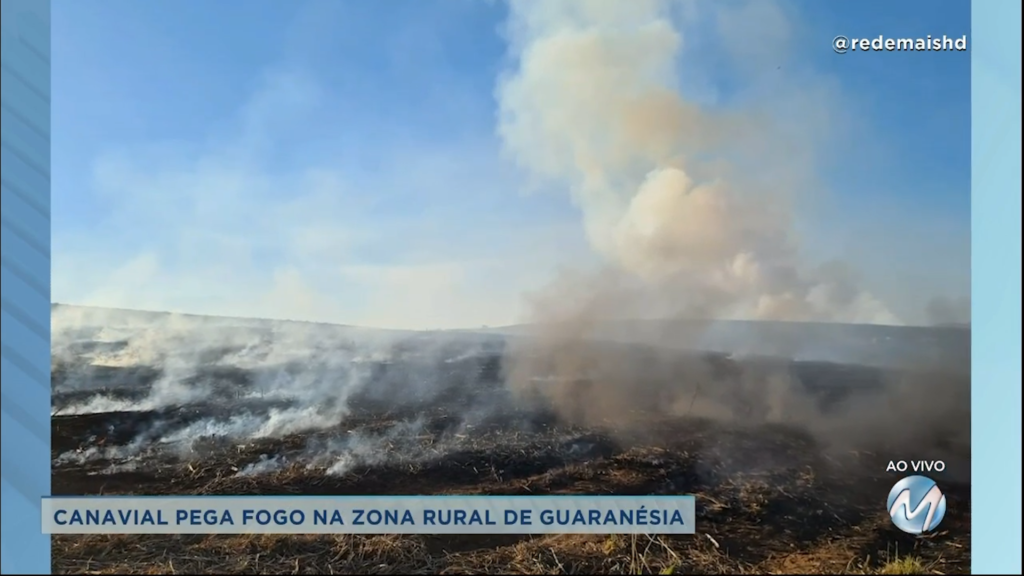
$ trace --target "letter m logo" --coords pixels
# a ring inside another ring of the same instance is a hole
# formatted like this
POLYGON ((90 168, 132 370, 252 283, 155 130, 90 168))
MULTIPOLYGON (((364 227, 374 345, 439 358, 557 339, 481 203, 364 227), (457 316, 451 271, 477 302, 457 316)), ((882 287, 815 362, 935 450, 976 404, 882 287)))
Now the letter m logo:
POLYGON ((930 490, 926 493, 917 506, 912 508, 910 500, 911 493, 909 489, 903 490, 895 500, 892 505, 889 511, 891 517, 895 517, 898 514, 903 513, 908 520, 913 520, 922 514, 926 514, 921 526, 921 530, 925 532, 931 525, 939 505, 943 497, 942 493, 938 486, 932 486, 930 490))

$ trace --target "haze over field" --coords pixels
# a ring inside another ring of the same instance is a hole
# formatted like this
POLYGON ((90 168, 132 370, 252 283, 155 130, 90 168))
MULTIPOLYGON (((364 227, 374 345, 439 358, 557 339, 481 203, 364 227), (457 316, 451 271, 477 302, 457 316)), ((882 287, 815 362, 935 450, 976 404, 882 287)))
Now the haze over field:
MULTIPOLYGON (((655 346, 672 350, 716 352, 741 356, 764 356, 871 366, 880 368, 947 367, 959 371, 969 366, 970 326, 915 327, 850 324, 730 321, 634 320, 597 322, 585 337, 592 341, 655 346)), ((433 331, 396 330, 322 323, 277 321, 267 319, 215 317, 159 312, 54 304, 52 308, 53 353, 58 359, 64 355, 82 353, 80 338, 87 339, 103 326, 102 338, 116 349, 123 340, 142 331, 212 330, 218 334, 233 330, 240 334, 251 334, 276 327, 299 333, 306 332, 313 340, 320 335, 383 344, 420 335, 444 340, 491 341, 495 338, 528 338, 542 332, 540 327, 529 324, 488 327, 467 330, 433 331)), ((118 364, 121 360, 107 358, 103 362, 118 364)))
MULTIPOLYGON (((937 434, 961 448, 966 440, 969 334, 966 330, 765 323, 755 326, 718 324, 754 344, 769 340, 750 336, 758 330, 775 330, 772 341, 788 335, 790 344, 835 342, 835 349, 862 354, 876 363, 837 362, 833 359, 770 354, 765 349, 736 354, 736 340, 723 355, 670 344, 668 327, 647 321, 648 328, 662 331, 659 339, 623 341, 628 331, 612 325, 607 339, 598 334, 548 347, 536 346, 536 327, 522 335, 458 331, 416 332, 279 321, 207 317, 57 305, 53 309, 53 409, 56 416, 91 415, 154 421, 120 444, 61 452, 56 460, 60 465, 96 461, 138 467, 146 454, 188 454, 209 441, 247 442, 322 431, 329 435, 311 440, 306 455, 288 455, 342 473, 341 463, 372 456, 378 460, 436 458, 455 449, 459 436, 496 419, 505 423, 502 431, 538 432, 531 420, 551 409, 566 422, 628 432, 648 427, 647 420, 632 421, 635 413, 708 418, 731 424, 785 423, 819 436, 823 446, 881 442, 883 446, 937 434), (432 408, 440 403, 447 413, 446 435, 422 453, 415 446, 384 448, 379 442, 408 443, 424 434, 432 408), (376 440, 334 434, 336 426, 353 425, 376 413, 407 415, 379 431, 376 440), (899 398, 928 391, 929 401, 906 406, 899 398), (894 349, 902 353, 897 359, 879 352, 894 349)), ((138 424, 112 424, 106 434, 123 434, 138 424)))

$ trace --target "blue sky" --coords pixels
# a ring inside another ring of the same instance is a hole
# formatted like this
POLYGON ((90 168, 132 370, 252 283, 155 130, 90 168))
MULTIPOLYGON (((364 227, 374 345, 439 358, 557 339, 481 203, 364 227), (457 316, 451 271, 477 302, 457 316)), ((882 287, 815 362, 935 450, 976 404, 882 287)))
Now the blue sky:
MULTIPOLYGON (((200 0, 79 2, 55 0, 53 10, 53 297, 55 301, 233 315, 273 317, 412 328, 499 325, 520 320, 524 293, 544 286, 562 265, 583 266, 597 261, 573 197, 549 183, 540 189, 508 156, 496 128, 496 85, 511 70, 505 3, 485 0, 367 1, 200 0)), ((963 299, 969 295, 970 69, 968 53, 876 53, 835 55, 831 38, 969 34, 969 1, 839 2, 726 3, 695 19, 679 6, 683 51, 679 59, 685 99, 713 110, 742 109, 753 102, 777 115, 781 127, 813 155, 814 185, 803 192, 795 218, 806 260, 842 259, 856 270, 863 285, 907 323, 926 322, 924 303, 934 298, 963 299)))

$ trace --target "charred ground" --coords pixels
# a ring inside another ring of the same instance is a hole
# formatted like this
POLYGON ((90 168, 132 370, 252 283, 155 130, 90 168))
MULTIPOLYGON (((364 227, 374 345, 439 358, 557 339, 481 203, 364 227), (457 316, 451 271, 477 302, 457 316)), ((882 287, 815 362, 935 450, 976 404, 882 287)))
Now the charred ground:
MULTIPOLYGON (((203 394, 180 401, 146 402, 167 371, 155 366, 101 367, 68 360, 54 369, 54 415, 52 420, 53 494, 63 494, 696 494, 698 504, 698 535, 686 537, 574 536, 523 537, 471 536, 55 536, 53 555, 55 573, 603 573, 859 573, 884 571, 897 558, 912 558, 931 573, 969 572, 970 501, 968 413, 944 414, 943 425, 894 439, 889 434, 858 436, 841 427, 835 435, 823 434, 819 423, 850 418, 849 407, 893 403, 884 390, 898 381, 957 395, 970 388, 967 373, 909 371, 827 363, 785 362, 785 374, 820 416, 816 421, 774 419, 748 398, 727 404, 733 418, 706 417, 684 400, 717 393, 720 400, 741 395, 724 384, 763 369, 767 360, 678 354, 680 362, 708 365, 720 390, 682 388, 653 402, 623 407, 628 414, 613 421, 566 411, 556 403, 523 402, 504 385, 502 346, 474 347, 472 354, 440 346, 418 355, 415 341, 404 342, 404 359, 370 362, 363 371, 368 383, 331 403, 318 400, 316 415, 334 418, 318 426, 266 428, 273 415, 311 408, 309 402, 267 390, 268 374, 322 370, 292 362, 246 369, 226 367, 207 361, 180 381, 184 389, 203 387, 203 394), (895 477, 884 472, 888 459, 946 458, 951 473, 939 477, 950 504, 939 534, 917 539, 894 530, 884 510, 884 498, 895 477), (75 409, 99 397, 128 410, 103 411, 75 409), (661 403, 674 410, 648 409, 661 403)), ((599 394, 600 382, 574 382, 569 389, 584 403, 588 394, 599 394)), ((651 364, 645 349, 634 347, 625 352, 639 364, 651 364)), ((635 395, 644 395, 645 383, 637 381, 635 395)))

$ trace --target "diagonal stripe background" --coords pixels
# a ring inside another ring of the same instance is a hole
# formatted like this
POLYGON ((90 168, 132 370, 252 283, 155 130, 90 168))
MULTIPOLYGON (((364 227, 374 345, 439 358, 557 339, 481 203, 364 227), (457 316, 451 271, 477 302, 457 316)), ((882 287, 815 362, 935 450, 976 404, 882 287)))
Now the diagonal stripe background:
POLYGON ((972 574, 1021 574, 1021 501, 1021 233, 1021 1, 973 0, 971 45, 972 67, 972 396, 972 540, 971 544, 972 574))
POLYGON ((2 5, 2 65, 0 71, 0 187, 3 193, 0 209, 0 259, 2 266, 0 309, 2 412, 2 472, 2 497, 0 535, 2 547, 2 573, 43 574, 51 573, 50 536, 42 534, 39 522, 41 497, 50 493, 50 88, 50 0, 3 0, 2 5))

